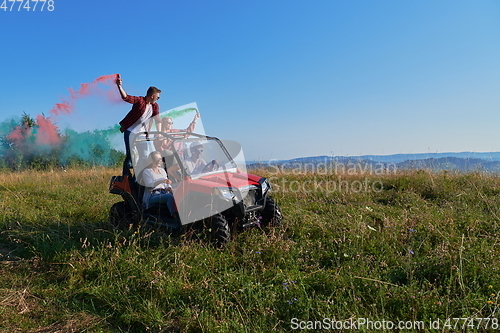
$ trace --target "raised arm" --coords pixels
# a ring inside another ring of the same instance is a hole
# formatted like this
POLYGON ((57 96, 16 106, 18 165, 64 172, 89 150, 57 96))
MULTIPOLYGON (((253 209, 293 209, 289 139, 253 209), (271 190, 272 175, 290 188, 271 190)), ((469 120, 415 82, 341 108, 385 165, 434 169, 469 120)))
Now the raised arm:
POLYGON ((185 131, 188 132, 194 132, 194 131, 196 124, 197 119, 199 119, 199 113, 196 113, 193 119, 193 120, 185 131))
POLYGON ((127 93, 124 90, 122 86, 122 80, 120 76, 118 76, 116 80, 116 83, 120 94, 122 99, 125 99, 127 97, 127 93))

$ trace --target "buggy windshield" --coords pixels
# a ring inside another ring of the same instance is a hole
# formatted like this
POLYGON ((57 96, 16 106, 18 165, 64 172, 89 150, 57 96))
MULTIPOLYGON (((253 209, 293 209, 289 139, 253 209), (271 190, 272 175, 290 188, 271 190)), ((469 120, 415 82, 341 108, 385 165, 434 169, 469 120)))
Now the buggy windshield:
POLYGON ((144 136, 147 133, 140 133, 135 136, 131 143, 134 169, 138 176, 143 170, 151 165, 151 161, 149 155, 154 151, 159 151, 164 159, 166 170, 176 170, 180 173, 179 176, 189 176, 193 179, 216 173, 225 172, 233 173, 236 172, 246 172, 246 165, 241 147, 237 142, 226 140, 222 141, 214 137, 208 137, 203 135, 187 132, 163 133, 165 132, 149 132, 149 137, 144 136), (162 142, 167 144, 168 149, 158 149, 162 142))
POLYGON ((241 148, 236 142, 226 141, 223 142, 215 138, 207 137, 188 137, 190 138, 175 141, 173 146, 186 174, 192 178, 197 178, 219 172, 237 172, 238 168, 244 167, 233 160, 232 155, 237 156, 240 154, 241 148))

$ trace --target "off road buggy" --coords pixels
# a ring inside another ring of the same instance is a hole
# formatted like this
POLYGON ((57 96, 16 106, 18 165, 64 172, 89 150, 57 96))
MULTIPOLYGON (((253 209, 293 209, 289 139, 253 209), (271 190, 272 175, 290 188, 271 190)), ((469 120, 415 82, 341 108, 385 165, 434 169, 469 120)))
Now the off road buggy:
POLYGON ((280 209, 270 195, 271 186, 266 178, 246 173, 245 163, 237 163, 237 157, 242 156, 241 146, 233 141, 222 141, 217 138, 189 132, 166 133, 156 132, 140 133, 131 138, 131 145, 133 168, 130 175, 112 176, 108 192, 122 196, 123 200, 114 204, 110 210, 110 222, 115 225, 122 226, 146 224, 178 233, 184 232, 187 226, 195 225, 204 227, 215 244, 222 246, 231 240, 231 231, 244 229, 253 226, 281 225, 282 215, 280 209), (158 140, 171 140, 171 150, 162 151, 164 167, 172 184, 174 199, 178 214, 172 214, 164 204, 157 204, 144 209, 143 196, 146 189, 142 180, 142 172, 152 163, 146 158, 149 152, 156 150, 158 140), (201 155, 201 163, 194 163, 196 152, 201 155), (199 167, 193 169, 194 164, 199 167))

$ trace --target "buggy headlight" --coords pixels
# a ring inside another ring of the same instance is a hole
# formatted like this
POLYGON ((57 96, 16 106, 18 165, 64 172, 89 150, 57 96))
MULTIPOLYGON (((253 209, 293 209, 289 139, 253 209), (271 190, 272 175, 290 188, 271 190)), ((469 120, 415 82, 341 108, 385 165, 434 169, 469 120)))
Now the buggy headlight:
POLYGON ((225 200, 231 200, 235 199, 235 196, 231 188, 214 188, 213 193, 214 191, 214 195, 218 196, 225 200))
POLYGON ((266 193, 270 188, 270 183, 269 185, 267 178, 262 184, 262 195, 265 195, 266 193))

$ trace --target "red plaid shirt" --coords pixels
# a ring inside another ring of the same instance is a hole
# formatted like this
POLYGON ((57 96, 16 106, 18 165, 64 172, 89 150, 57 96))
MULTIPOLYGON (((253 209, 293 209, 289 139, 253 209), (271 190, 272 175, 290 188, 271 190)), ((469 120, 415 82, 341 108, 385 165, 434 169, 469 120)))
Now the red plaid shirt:
MULTIPOLYGON (((120 131, 124 132, 138 120, 146 110, 146 102, 145 97, 140 97, 128 95, 123 100, 129 103, 133 104, 132 108, 124 118, 119 123, 121 126, 120 131)), ((156 102, 152 104, 152 117, 159 115, 159 106, 156 102)))

